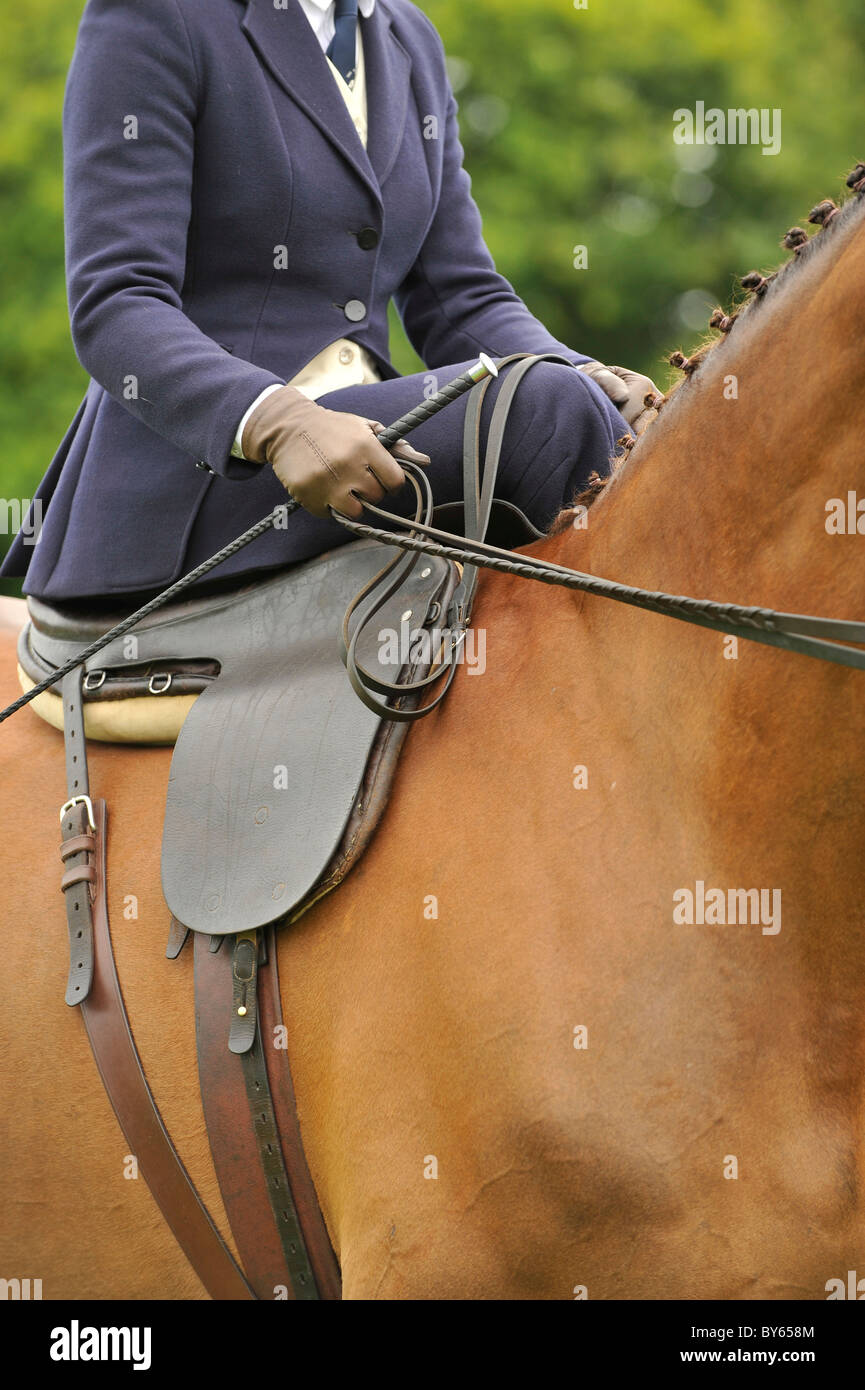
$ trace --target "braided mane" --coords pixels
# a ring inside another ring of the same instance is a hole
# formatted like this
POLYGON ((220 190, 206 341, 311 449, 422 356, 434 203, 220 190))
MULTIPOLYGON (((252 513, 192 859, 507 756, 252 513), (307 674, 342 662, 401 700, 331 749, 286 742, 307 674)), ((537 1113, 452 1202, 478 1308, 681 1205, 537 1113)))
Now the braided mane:
MULTIPOLYGON (((755 270, 742 277, 740 283, 747 294, 726 313, 720 306, 712 312, 708 326, 716 335, 706 337, 688 357, 679 350, 669 356, 668 361, 682 373, 655 407, 655 415, 640 436, 648 432, 660 413, 679 393, 711 353, 718 349, 739 320, 758 312, 760 303, 777 283, 787 284, 797 268, 820 254, 831 239, 819 234, 843 227, 863 213, 865 206, 865 161, 858 161, 846 180, 846 186, 855 192, 840 208, 832 199, 825 199, 813 207, 806 220, 820 230, 812 235, 797 225, 786 232, 780 244, 792 253, 782 265, 766 276, 755 270)), ((592 473, 586 488, 558 515, 548 533, 555 536, 572 525, 574 508, 591 506, 602 494, 631 451, 639 441, 629 434, 616 442, 625 452, 613 459, 613 472, 607 479, 592 473)))

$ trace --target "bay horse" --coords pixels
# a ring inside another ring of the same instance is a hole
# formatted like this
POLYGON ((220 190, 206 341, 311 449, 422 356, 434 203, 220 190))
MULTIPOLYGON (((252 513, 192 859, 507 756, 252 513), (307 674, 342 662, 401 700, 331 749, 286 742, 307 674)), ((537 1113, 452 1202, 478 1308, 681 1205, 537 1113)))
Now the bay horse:
MULTIPOLYGON (((586 596, 489 573, 482 579, 473 622, 488 633, 484 676, 460 673, 446 702, 410 734, 379 834, 347 882, 278 936, 283 1009, 306 1154, 341 1267, 347 1299, 825 1299, 828 1281, 865 1269, 865 910, 863 900, 865 682, 861 674, 586 596), (777 904, 770 917, 681 910, 715 890, 777 904)), ((865 540, 857 527, 826 527, 831 500, 865 495, 861 433, 865 399, 865 199, 856 198, 802 248, 768 286, 759 275, 731 333, 685 362, 686 379, 587 514, 569 510, 529 553, 635 585, 835 617, 865 617, 865 540)), ((78 1014, 63 1003, 68 948, 58 885, 57 810, 65 798, 60 736, 28 711, 0 735, 5 1002, 0 1029, 4 1073, 2 1275, 42 1279, 45 1299, 198 1299, 206 1296, 141 1181, 129 1176, 125 1143, 103 1091, 78 1014)), ((121 985, 151 1088, 185 1165, 230 1248, 235 1249, 209 1155, 196 1071, 191 952, 167 962, 158 859, 170 750, 91 744, 91 783, 110 805, 109 906, 121 985)), ((6 603, 0 699, 16 696, 14 640, 24 609, 6 603)))

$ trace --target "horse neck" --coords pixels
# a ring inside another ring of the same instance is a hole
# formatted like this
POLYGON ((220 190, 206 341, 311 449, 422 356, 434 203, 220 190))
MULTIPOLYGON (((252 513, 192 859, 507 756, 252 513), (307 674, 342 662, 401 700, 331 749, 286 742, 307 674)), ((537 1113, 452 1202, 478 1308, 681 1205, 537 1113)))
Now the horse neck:
MULTIPOLYGON (((598 598, 572 594, 552 602, 540 585, 535 588, 531 677, 534 691, 563 687, 563 666, 569 673, 582 762, 592 764, 619 791, 606 799, 601 820, 607 842, 620 843, 634 873, 660 885, 665 872, 683 884, 715 875, 721 886, 782 888, 787 913, 785 954, 773 958, 751 937, 755 978, 795 958, 797 996, 803 997, 802 972, 831 985, 818 996, 862 1004, 865 990, 865 934, 860 931, 859 862, 865 827, 860 777, 865 674, 740 640, 737 653, 724 636, 598 598), (569 603, 570 627, 561 621, 569 603)), ((865 619, 864 537, 826 533, 826 503, 853 489, 865 496, 865 465, 858 439, 865 402, 865 362, 859 337, 865 304, 865 204, 851 211, 803 263, 778 279, 764 300, 749 309, 641 440, 619 475, 588 514, 586 531, 569 529, 537 545, 535 552, 561 563, 639 587, 838 618, 865 619)))
MULTIPOLYGON (((787 267, 761 302, 753 303, 692 378, 680 388, 588 518, 588 548, 595 571, 639 585, 791 610, 863 617, 863 566, 853 563, 857 537, 826 534, 826 502, 854 490, 865 495, 865 465, 860 440, 865 391, 865 357, 860 346, 865 305, 865 199, 845 209, 841 224, 819 233, 802 264, 787 267)), ((562 563, 573 563, 577 547, 560 539, 551 546, 562 563)))

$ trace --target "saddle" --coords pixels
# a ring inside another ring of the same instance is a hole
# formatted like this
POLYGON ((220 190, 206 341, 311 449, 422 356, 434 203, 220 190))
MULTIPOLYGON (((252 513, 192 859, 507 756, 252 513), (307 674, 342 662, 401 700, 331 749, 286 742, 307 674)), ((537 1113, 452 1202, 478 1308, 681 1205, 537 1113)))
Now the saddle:
MULTIPOLYGON (((369 770, 363 801, 365 819, 383 803, 374 793, 405 734, 403 724, 385 721, 357 699, 345 675, 335 630, 338 617, 356 593, 381 573, 384 546, 361 540, 229 594, 191 600, 153 614, 136 629, 135 662, 123 663, 124 637, 99 652, 100 668, 85 670, 82 687, 85 736, 93 727, 87 716, 98 715, 103 732, 155 734, 164 741, 179 713, 182 717, 170 770, 163 841, 162 887, 171 914, 194 930, 217 936, 253 930, 300 911, 331 860, 330 886, 341 879, 356 848, 356 835, 343 836, 369 770), (158 713, 169 700, 175 705, 166 719, 158 713)), ((446 611, 458 578, 453 566, 438 558, 414 570, 379 607, 377 621, 361 631, 357 659, 394 686, 412 667, 388 660, 377 634, 408 629, 413 639, 446 611)), ((40 679, 99 632, 81 616, 59 615, 30 599, 30 621, 19 639, 19 665, 31 680, 40 679)))
MULTIPOLYGON (((100 1072, 131 1149, 175 1236, 213 1298, 339 1298, 339 1270, 303 1153, 287 1054, 274 1040, 282 1029, 274 933, 338 885, 362 855, 381 817, 409 723, 443 699, 458 666, 477 581, 478 567, 362 539, 228 593, 184 600, 152 614, 63 679, 61 689, 39 696, 37 712, 65 733, 68 798, 61 811, 63 878, 70 952, 66 1002, 80 1008, 100 1072), (89 793, 86 738, 174 744, 163 833, 162 884, 170 919, 166 956, 175 960, 193 934, 199 1077, 214 1163, 243 1268, 238 1266, 201 1202, 164 1127, 135 1047, 114 965, 105 894, 106 805, 89 793)), ((482 541, 495 513, 493 490, 508 408, 518 381, 535 362, 559 356, 516 354, 499 365, 522 359, 495 404, 481 473, 480 409, 488 382, 478 383, 469 394, 464 437, 464 534, 482 541)), ((114 625, 116 615, 56 608, 30 597, 28 622, 18 642, 19 674, 24 688, 42 680, 114 625)), ((520 544, 541 535, 511 504, 498 503, 498 535, 520 544)), ((412 478, 419 514, 433 515, 427 480, 412 478)))

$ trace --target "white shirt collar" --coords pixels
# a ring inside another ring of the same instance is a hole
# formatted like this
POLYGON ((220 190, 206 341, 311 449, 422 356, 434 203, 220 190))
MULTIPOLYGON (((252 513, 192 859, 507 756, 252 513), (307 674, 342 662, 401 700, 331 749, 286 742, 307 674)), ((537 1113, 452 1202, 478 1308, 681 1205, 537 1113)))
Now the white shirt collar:
MULTIPOLYGON (((375 7, 376 0, 359 0, 358 6, 359 12, 364 18, 370 17, 375 7)), ((306 3, 311 5, 323 13, 333 8, 334 0, 306 0, 306 3)))

